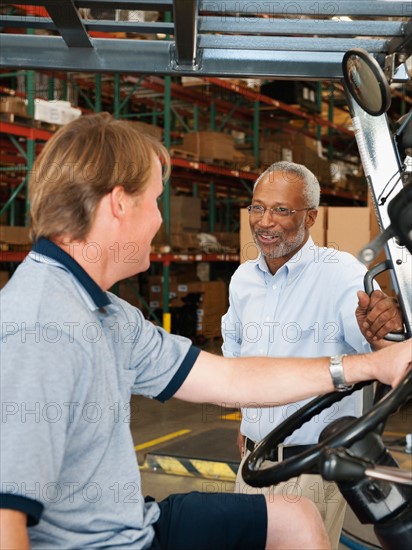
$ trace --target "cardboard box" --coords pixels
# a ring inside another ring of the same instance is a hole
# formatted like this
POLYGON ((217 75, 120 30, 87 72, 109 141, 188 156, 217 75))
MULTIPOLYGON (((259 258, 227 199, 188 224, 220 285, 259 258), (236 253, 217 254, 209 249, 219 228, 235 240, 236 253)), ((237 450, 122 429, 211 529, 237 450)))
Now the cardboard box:
POLYGON ((163 139, 163 128, 150 124, 139 121, 134 121, 128 120, 128 123, 132 125, 136 130, 142 133, 150 135, 154 137, 160 141, 163 139))
POLYGON ((182 148, 197 155, 200 160, 208 161, 221 160, 235 163, 244 161, 245 155, 236 149, 233 136, 221 132, 203 131, 201 132, 193 132, 184 134, 182 148))
POLYGON ((36 99, 35 104, 35 112, 34 119, 51 124, 65 125, 81 116, 82 112, 80 109, 71 106, 70 102, 58 100, 48 101, 41 99, 36 99))
POLYGON ((282 158, 282 144, 272 139, 268 139, 261 135, 259 142, 259 160, 263 165, 268 166, 283 159, 282 158))
POLYGON ((8 271, 0 271, 0 288, 3 288, 6 284, 8 281, 10 277, 10 275, 8 271))
POLYGON ((140 295, 140 289, 137 277, 127 280, 123 280, 118 283, 118 289, 117 287, 118 296, 126 301, 131 304, 142 309, 143 305, 140 295))
POLYGON ((327 218, 328 207, 324 206, 318 207, 318 212, 315 224, 310 228, 310 234, 313 240, 316 245, 322 247, 326 245, 327 218))
POLYGON ((201 199, 197 197, 183 196, 170 196, 170 234, 181 234, 187 232, 198 232, 201 227, 201 199))
POLYGON ((202 335, 207 338, 216 338, 221 336, 221 319, 222 315, 209 316, 198 318, 197 322, 196 331, 198 335, 202 335))
POLYGON ((254 260, 258 257, 259 253, 259 249, 254 242, 250 228, 249 221, 249 214, 246 208, 240 210, 240 263, 250 260, 254 260))
POLYGON ((186 87, 197 86, 206 86, 210 83, 202 78, 186 76, 182 76, 181 79, 182 86, 186 87))
POLYGON ((271 135, 269 139, 261 136, 260 143, 260 160, 262 164, 267 166, 279 161, 283 160, 300 164, 305 166, 314 173, 317 178, 323 185, 331 185, 331 171, 329 161, 321 157, 321 146, 320 142, 303 134, 297 132, 292 134, 282 133, 271 135))
POLYGON ((18 97, 8 96, 0 97, 0 112, 5 113, 14 114, 21 117, 28 117, 27 112, 26 102, 22 98, 18 97))
MULTIPOLYGON (((219 317, 219 332, 220 330, 220 319, 227 309, 227 285, 222 281, 209 281, 205 282, 199 281, 177 282, 173 279, 169 281, 169 306, 174 307, 182 307, 185 303, 185 299, 190 294, 199 294, 199 299, 197 312, 199 317, 206 319, 212 317, 215 319, 219 317)), ((154 308, 158 307, 163 308, 163 281, 159 278, 149 277, 149 305, 154 308)))
POLYGON ((30 245, 31 241, 29 237, 29 227, 13 226, 0 226, 0 242, 13 245, 30 245))
POLYGON ((200 306, 197 310, 197 334, 203 335, 207 338, 213 338, 221 336, 221 318, 226 313, 228 305, 228 296, 227 285, 222 281, 212 281, 197 283, 196 288, 202 291, 201 301, 200 306))
POLYGON ((214 232, 213 234, 216 238, 220 246, 220 250, 223 252, 227 251, 234 252, 239 251, 239 245, 240 247, 239 238, 239 233, 235 232, 236 233, 222 232, 214 232))
MULTIPOLYGON (((150 285, 149 290, 149 303, 150 307, 155 308, 159 307, 162 308, 164 303, 163 300, 163 284, 161 285, 150 285)), ((169 281, 169 305, 183 305, 183 302, 178 298, 178 294, 177 283, 169 281)))
POLYGON ((370 213, 368 207, 328 207, 327 218, 327 246, 335 248, 339 250, 348 252, 356 256, 364 245, 370 241, 370 213))
POLYGON ((186 231, 179 233, 170 233, 170 244, 173 251, 195 251, 193 252, 201 251, 199 247, 199 242, 197 237, 197 233, 193 233, 188 231, 186 231))

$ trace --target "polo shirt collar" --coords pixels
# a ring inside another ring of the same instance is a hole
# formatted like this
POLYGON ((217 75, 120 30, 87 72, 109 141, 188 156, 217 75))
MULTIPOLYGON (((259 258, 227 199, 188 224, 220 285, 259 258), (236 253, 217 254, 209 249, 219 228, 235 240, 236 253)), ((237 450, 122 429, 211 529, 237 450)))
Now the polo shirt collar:
POLYGON ((32 251, 52 259, 62 265, 72 274, 87 293, 95 304, 96 308, 102 308, 111 304, 111 302, 108 296, 87 273, 76 260, 75 260, 61 248, 49 240, 41 237, 33 246, 32 251))

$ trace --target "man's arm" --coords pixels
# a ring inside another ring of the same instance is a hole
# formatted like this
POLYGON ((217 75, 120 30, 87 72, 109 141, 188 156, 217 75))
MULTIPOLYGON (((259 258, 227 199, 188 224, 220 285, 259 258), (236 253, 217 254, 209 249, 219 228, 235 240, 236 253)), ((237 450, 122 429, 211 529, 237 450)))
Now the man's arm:
POLYGON ((373 349, 380 349, 393 343, 393 342, 382 339, 390 332, 403 332, 402 314, 398 302, 381 291, 378 290, 373 292, 370 297, 363 291, 358 291, 358 306, 355 313, 360 330, 373 349))
POLYGON ((0 546, 1 550, 28 550, 30 547, 29 539, 26 525, 27 523, 27 517, 25 513, 16 510, 6 509, 0 509, 0 546))
MULTIPOLYGON (((267 406, 274 403, 285 404, 334 391, 334 387, 329 370, 329 358, 306 359, 302 358, 280 358, 258 357, 225 358, 202 351, 185 381, 174 396, 185 401, 204 403, 214 403, 230 407, 267 406)), ((377 379, 387 385, 397 385, 411 367, 412 355, 412 339, 372 353, 348 356, 343 361, 344 373, 347 384, 352 384, 367 380, 377 379)))

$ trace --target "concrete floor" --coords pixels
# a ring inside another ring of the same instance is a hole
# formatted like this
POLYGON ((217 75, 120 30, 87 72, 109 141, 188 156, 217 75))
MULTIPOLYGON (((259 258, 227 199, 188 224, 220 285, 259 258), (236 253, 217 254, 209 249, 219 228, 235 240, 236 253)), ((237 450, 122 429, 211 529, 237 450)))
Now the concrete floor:
MULTIPOLYGON (((171 474, 147 464, 147 458, 158 454, 192 456, 196 458, 206 458, 233 462, 239 459, 236 445, 237 421, 225 419, 224 415, 232 412, 213 405, 198 405, 172 400, 164 404, 138 397, 132 397, 131 427, 142 475, 143 494, 152 496, 157 499, 161 499, 172 493, 195 491, 208 491, 232 492, 234 487, 233 479, 222 477, 218 472, 213 479, 191 473, 182 475, 172 469, 171 474)), ((404 454, 404 435, 411 432, 412 420, 412 402, 401 411, 389 418, 385 430, 385 441, 395 455, 402 467, 412 469, 411 455, 404 454)), ((362 539, 380 547, 371 526, 361 525, 349 507, 345 517, 344 529, 362 539)), ((341 543, 338 550, 348 548, 341 543)))

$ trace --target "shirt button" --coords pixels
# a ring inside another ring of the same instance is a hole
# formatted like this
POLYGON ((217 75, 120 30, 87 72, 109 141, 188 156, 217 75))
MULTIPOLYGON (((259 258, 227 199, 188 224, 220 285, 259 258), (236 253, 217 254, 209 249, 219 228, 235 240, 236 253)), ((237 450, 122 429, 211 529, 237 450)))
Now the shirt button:
POLYGON ((271 317, 270 319, 270 316, 267 316, 266 319, 266 321, 270 321, 271 317))
POLYGON ((260 348, 259 353, 263 353, 264 351, 265 350, 261 349, 260 348))
POLYGON ((272 289, 273 288, 275 291, 277 289, 277 285, 273 285, 272 289))

